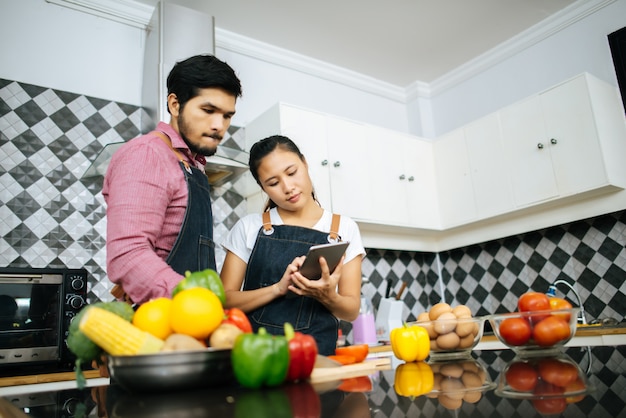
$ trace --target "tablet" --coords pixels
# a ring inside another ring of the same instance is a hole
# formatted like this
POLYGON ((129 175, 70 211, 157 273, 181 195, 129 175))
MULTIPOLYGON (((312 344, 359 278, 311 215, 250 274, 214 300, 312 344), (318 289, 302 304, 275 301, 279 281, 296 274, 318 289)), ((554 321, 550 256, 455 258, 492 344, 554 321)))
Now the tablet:
POLYGON ((321 268, 319 262, 319 257, 324 257, 329 267, 331 274, 337 266, 341 258, 345 252, 350 242, 338 242, 327 244, 315 245, 310 247, 302 266, 299 270, 301 274, 309 279, 314 280, 321 278, 321 268))

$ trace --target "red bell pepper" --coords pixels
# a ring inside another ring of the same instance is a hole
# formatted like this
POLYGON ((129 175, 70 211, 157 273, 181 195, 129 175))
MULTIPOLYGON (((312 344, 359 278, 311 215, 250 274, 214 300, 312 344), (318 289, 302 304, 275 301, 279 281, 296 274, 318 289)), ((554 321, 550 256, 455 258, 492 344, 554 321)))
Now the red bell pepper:
POLYGON ((294 331, 293 326, 289 323, 285 323, 284 327, 285 331, 285 336, 288 341, 289 353, 290 358, 288 371, 286 380, 291 381, 304 380, 309 378, 313 370, 318 352, 317 344, 313 336, 294 331))
POLYGON ((224 310, 225 317, 221 323, 229 323, 235 325, 245 333, 252 333, 252 327, 248 318, 246 314, 241 310, 237 308, 233 308, 229 309, 224 310))

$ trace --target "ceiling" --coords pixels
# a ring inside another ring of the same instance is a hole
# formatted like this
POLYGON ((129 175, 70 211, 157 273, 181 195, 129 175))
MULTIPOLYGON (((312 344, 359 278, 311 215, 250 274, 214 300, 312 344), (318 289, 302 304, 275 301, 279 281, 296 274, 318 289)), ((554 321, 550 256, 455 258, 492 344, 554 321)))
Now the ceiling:
MULTIPOLYGON (((484 53, 573 4, 577 0, 388 0, 319 0, 311 2, 288 0, 175 0, 176 3, 208 12, 214 16, 216 27, 374 78, 403 88, 416 81, 429 83, 484 53)), ((158 0, 135 0, 153 6, 158 0)))

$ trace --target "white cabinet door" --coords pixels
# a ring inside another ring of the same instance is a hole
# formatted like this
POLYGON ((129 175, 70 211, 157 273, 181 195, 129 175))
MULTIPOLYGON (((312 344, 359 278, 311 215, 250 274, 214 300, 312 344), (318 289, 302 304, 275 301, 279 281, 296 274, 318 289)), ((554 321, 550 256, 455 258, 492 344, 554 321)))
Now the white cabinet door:
POLYGON ((534 96, 530 98, 505 109, 500 112, 502 136, 505 153, 504 157, 507 162, 516 206, 525 206, 558 196, 558 190, 548 145, 549 140, 544 121, 540 96, 534 96))
POLYGON ((372 152, 375 159, 370 176, 371 189, 378 197, 373 207, 372 217, 381 224, 433 229, 439 226, 439 219, 432 143, 416 137, 382 128, 370 127, 369 134, 374 140, 375 147, 372 152))
POLYGON ((307 162, 316 197, 324 208, 331 210, 332 206, 331 197, 330 174, 328 164, 329 152, 328 148, 326 114, 310 111, 287 105, 282 104, 280 108, 280 129, 279 133, 292 139, 299 147, 307 162))
POLYGON ((333 212, 346 215, 356 219, 371 220, 372 207, 376 201, 375 191, 371 189, 369 179, 372 172, 372 148, 367 132, 367 127, 363 124, 331 116, 326 117, 328 151, 327 158, 327 166, 330 178, 330 187, 333 212))
MULTIPOLYGON (((592 103, 592 95, 596 93, 589 85, 587 76, 581 75, 529 99, 504 109, 500 112, 506 160, 511 169, 511 179, 516 205, 523 207, 549 199, 564 197, 600 188, 611 184, 609 177, 610 168, 604 163, 606 159, 612 160, 612 156, 603 153, 602 141, 606 141, 609 148, 614 141, 624 142, 623 129, 616 132, 606 132, 603 127, 607 125, 613 126, 614 122, 602 114, 594 114, 592 103), (604 138, 599 137, 599 129, 604 133, 604 138)), ((600 104, 604 105, 608 97, 595 97, 600 104)))
POLYGON ((465 137, 463 129, 458 129, 438 138, 434 143, 435 162, 437 182, 437 187, 439 195, 439 211, 443 228, 452 227, 475 220, 477 215, 469 161, 465 137))
POLYGON ((477 218, 483 219, 505 213, 514 209, 513 193, 509 179, 509 166, 503 155, 503 149, 499 116, 495 113, 464 126, 465 139, 471 172, 477 214, 477 218))
POLYGON ((607 177, 593 113, 589 97, 589 92, 585 77, 578 77, 570 81, 541 94, 541 107, 543 111, 548 137, 545 142, 550 151, 551 159, 558 189, 560 196, 568 196, 583 191, 594 189, 607 183, 607 177))

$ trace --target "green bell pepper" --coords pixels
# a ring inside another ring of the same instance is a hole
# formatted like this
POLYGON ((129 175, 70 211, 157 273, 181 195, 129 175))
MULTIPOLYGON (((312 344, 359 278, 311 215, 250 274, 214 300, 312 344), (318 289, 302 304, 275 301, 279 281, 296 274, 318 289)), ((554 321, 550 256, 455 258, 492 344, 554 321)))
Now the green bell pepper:
POLYGON ((268 334, 265 328, 260 328, 256 334, 248 333, 240 334, 235 341, 231 356, 231 360, 234 374, 239 384, 245 387, 254 389, 263 386, 276 386, 283 383, 287 375, 289 364, 289 353, 288 342, 284 336, 275 336, 268 334))
POLYGON ((186 271, 185 276, 175 287, 172 292, 172 297, 182 290, 197 287, 201 287, 209 289, 219 297, 223 307, 226 301, 225 291, 219 274, 214 269, 205 269, 205 270, 194 272, 186 271))

